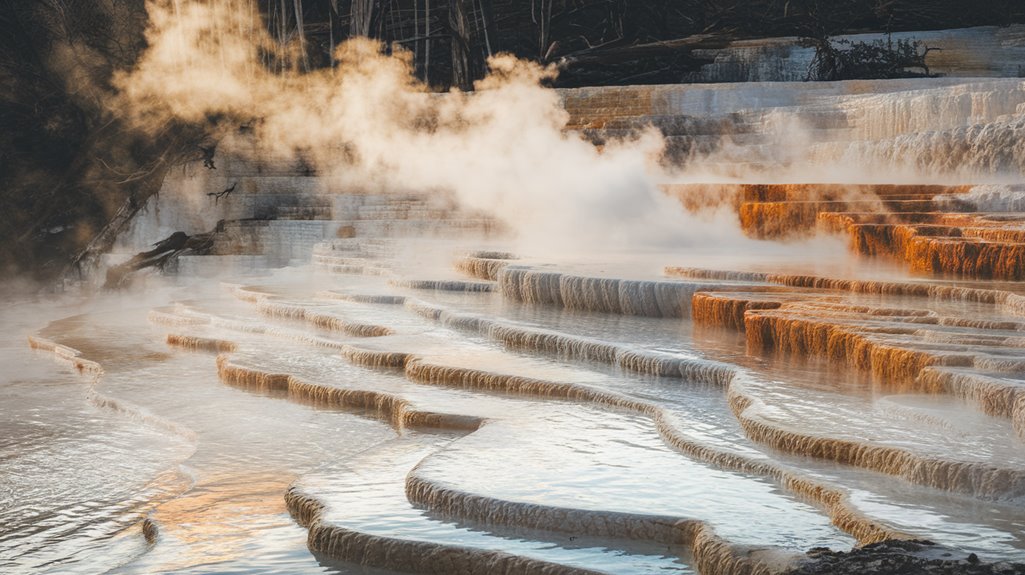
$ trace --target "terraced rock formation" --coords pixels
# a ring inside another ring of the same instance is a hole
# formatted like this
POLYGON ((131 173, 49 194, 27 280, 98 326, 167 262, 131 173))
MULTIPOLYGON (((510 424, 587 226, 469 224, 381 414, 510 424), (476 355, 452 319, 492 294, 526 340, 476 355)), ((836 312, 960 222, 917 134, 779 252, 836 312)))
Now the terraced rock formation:
MULTIPOLYGON (((854 185, 727 185, 715 190, 717 198, 733 197, 742 228, 749 236, 761 239, 794 239, 824 233, 844 236, 854 254, 888 258, 902 263, 913 273, 971 279, 1013 281, 1025 280, 1025 252, 1022 241, 1025 236, 1021 218, 1017 214, 1024 190, 1018 186, 854 185)), ((687 186, 674 186, 671 191, 686 198, 696 193, 687 186)), ((699 186, 696 194, 710 194, 707 186, 699 186)))
MULTIPOLYGON (((356 237, 329 240, 314 249, 313 270, 190 292, 190 298, 144 313, 50 327, 33 345, 64 357, 94 378, 96 388, 133 397, 98 400, 99 408, 144 403, 147 392, 119 377, 121 338, 146 346, 170 345, 171 357, 195 357, 209 376, 189 376, 189 385, 228 386, 274 413, 283 401, 343 423, 354 418, 380 422, 392 430, 385 442, 317 469, 299 471, 283 496, 289 513, 308 531, 306 546, 321 556, 386 570, 425 573, 639 573, 657 570, 710 573, 818 572, 816 565, 861 564, 863 555, 805 554, 811 548, 930 538, 967 565, 968 553, 999 562, 1019 555, 1014 528, 1025 487, 1025 459, 1021 458, 1022 405, 1014 378, 1017 323, 1013 292, 909 282, 831 281, 821 278, 670 268, 671 278, 630 279, 547 267, 494 248, 457 257, 449 271, 405 264, 400 229, 421 230, 418 220, 366 220, 356 237), (865 371, 875 398, 848 375, 832 386, 806 371, 760 365, 757 358, 782 354, 806 356, 865 371), (747 349, 704 348, 701 329, 744 331, 747 349), (989 323, 963 318, 965 305, 989 309, 989 323), (918 522, 897 511, 912 507, 928 521, 918 522), (108 340, 92 332, 101 326, 122 336, 108 340), (127 328, 147 319, 157 332, 127 328), (695 324, 693 335, 681 337, 680 324, 695 324), (965 529, 991 535, 966 540, 965 529), (988 516, 977 511, 979 504, 1000 511, 988 516)), ((178 549, 202 548, 209 535, 197 533, 185 544, 167 503, 158 505, 145 522, 154 550, 138 564, 158 568, 178 549)), ((187 430, 157 405, 126 408, 141 425, 172 430, 201 448, 211 430, 187 430)), ((131 363, 134 376, 165 369, 166 357, 135 353, 131 363)), ((207 458, 199 474, 218 474, 218 458, 207 458)), ((914 553, 899 554, 903 565, 917 565, 914 553)))
MULTIPOLYGON (((32 376, 10 393, 21 414, 54 409, 76 425, 35 430, 35 448, 0 459, 0 473, 38 468, 100 478, 61 493, 69 512, 0 537, 0 571, 52 565, 87 571, 99 561, 88 549, 110 549, 119 574, 206 570, 283 573, 680 573, 770 575, 789 573, 1025 573, 1025 293, 1010 255, 988 257, 968 245, 1017 246, 1018 189, 967 184, 792 184, 698 178, 666 183, 665 191, 695 213, 731 209, 743 230, 762 240, 740 255, 714 243, 575 259, 516 249, 498 215, 473 214, 428 193, 331 189, 326 178, 225 164, 218 180, 188 172, 174 180, 109 260, 116 264, 172 229, 194 234, 225 220, 208 255, 178 254, 177 275, 138 274, 136 290, 53 309, 25 304, 36 328, 29 343, 42 357, 56 357, 69 377, 32 376), (137 452, 115 473, 96 472, 90 445, 99 443, 118 453, 137 452), (189 190, 202 201, 193 211, 166 209, 189 190), (931 242, 960 245, 941 258, 931 242), (56 552, 45 545, 63 525, 60 547, 56 552), (236 181, 236 192, 205 201, 236 181)), ((818 101, 824 139, 850 147, 846 133, 874 133, 880 143, 901 137, 901 129, 868 125, 857 118, 890 105, 847 85, 831 87, 833 104, 813 87, 802 93, 763 94, 778 104, 818 101)), ((995 117, 1021 104, 1020 86, 997 84, 941 86, 916 95, 926 103, 963 101, 961 122, 995 117)), ((44 476, 25 481, 18 505, 0 506, 0 523, 31 525, 27 512, 52 503, 44 476)), ((772 161, 771 138, 752 110, 735 110, 751 137, 728 134, 758 162, 772 161)), ((916 122, 917 114, 893 107, 893 116, 916 122)), ((713 90, 701 88, 678 101, 706 98, 713 90)), ((640 124, 647 112, 634 110, 623 122, 640 124)), ((17 420, 19 434, 38 424, 17 420)))

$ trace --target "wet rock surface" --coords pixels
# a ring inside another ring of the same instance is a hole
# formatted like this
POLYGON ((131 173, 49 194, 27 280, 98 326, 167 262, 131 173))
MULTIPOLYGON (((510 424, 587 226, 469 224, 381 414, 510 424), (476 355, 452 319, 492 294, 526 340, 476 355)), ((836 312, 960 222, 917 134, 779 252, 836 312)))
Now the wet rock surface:
POLYGON ((807 552, 809 560, 787 573, 791 575, 993 575, 1025 574, 1025 563, 1012 563, 1008 562, 986 563, 975 554, 966 554, 926 541, 902 541, 892 540, 872 544, 847 552, 824 549, 813 549, 807 552))

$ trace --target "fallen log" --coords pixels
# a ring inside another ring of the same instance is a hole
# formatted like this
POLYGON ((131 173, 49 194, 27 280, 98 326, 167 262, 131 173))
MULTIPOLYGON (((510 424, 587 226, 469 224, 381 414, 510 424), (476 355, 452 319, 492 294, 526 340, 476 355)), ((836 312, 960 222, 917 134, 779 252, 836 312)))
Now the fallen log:
POLYGON ((181 255, 187 253, 201 255, 209 253, 214 243, 213 233, 198 234, 190 236, 181 231, 177 231, 154 245, 153 249, 137 254, 127 261, 112 267, 107 270, 104 289, 117 289, 125 286, 135 272, 148 268, 162 269, 171 261, 181 255))

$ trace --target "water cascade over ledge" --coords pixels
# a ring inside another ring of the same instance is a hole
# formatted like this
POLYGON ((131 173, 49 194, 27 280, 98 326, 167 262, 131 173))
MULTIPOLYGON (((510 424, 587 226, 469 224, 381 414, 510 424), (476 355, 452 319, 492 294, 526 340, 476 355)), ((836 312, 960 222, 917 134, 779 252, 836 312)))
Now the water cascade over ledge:
POLYGON ((408 57, 360 40, 337 48, 337 70, 270 72, 260 48, 233 43, 253 22, 231 2, 173 2, 156 19, 140 69, 118 78, 131 105, 160 102, 140 119, 261 118, 220 133, 216 170, 194 163, 173 171, 101 263, 117 273, 118 290, 92 289, 102 274, 59 296, 14 295, 3 304, 0 446, 0 573, 615 574, 789 575, 853 571, 892 560, 924 573, 1025 573, 1025 210, 1022 79, 933 78, 825 83, 647 86, 553 91, 540 85, 556 71, 498 55, 475 93, 432 94, 410 76, 408 57), (135 265, 175 232, 204 239, 203 247, 174 250, 156 268, 135 265), (219 57, 183 71, 176 56, 191 43, 216 46, 219 57), (213 95, 196 91, 210 81, 222 89, 213 95))

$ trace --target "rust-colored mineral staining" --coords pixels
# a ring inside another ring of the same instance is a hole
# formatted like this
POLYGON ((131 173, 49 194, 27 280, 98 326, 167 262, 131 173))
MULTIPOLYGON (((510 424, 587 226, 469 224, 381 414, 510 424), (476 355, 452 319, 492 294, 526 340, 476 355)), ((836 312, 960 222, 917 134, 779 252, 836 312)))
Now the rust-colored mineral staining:
MULTIPOLYGON (((732 198, 742 228, 749 237, 770 240, 797 240, 823 233, 846 237, 852 252, 865 256, 890 258, 906 266, 911 272, 936 276, 1017 281, 1025 280, 1025 221, 979 210, 969 193, 973 186, 902 185, 765 184, 755 185, 720 185, 721 197, 732 198)), ((698 211, 711 204, 699 199, 708 197, 707 186, 684 186, 671 189, 689 209, 698 211)))

